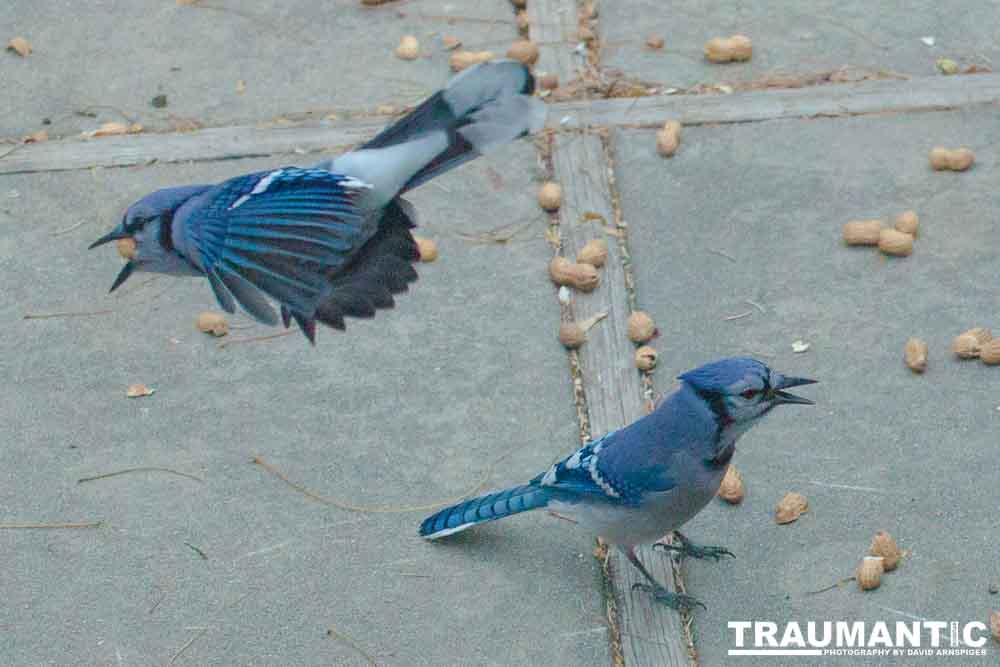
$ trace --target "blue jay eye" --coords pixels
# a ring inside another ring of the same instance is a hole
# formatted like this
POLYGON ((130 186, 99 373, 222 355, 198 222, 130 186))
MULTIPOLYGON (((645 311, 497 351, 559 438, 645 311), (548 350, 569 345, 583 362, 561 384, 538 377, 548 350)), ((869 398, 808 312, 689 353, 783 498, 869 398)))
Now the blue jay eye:
POLYGON ((746 399, 751 399, 759 393, 758 390, 753 389, 749 389, 742 392, 740 395, 746 399))

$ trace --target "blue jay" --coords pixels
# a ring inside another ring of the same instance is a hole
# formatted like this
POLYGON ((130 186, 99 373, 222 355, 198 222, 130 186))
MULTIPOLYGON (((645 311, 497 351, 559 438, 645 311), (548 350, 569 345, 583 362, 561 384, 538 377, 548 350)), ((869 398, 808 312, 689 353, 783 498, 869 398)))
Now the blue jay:
MULTIPOLYGON (((647 589, 661 602, 677 609, 689 609, 701 603, 691 596, 672 593, 655 580, 635 555, 638 545, 653 542, 687 522, 709 503, 717 492, 740 436, 778 404, 809 404, 813 402, 784 390, 816 382, 810 379, 785 376, 750 358, 736 357, 713 362, 680 375, 681 386, 649 414, 623 428, 593 440, 528 483, 459 503, 425 519, 419 529, 420 535, 432 541, 483 523, 541 507, 572 521, 619 547, 650 584, 647 589)), ((669 547, 689 556, 716 559, 732 553, 721 547, 699 547, 678 533, 681 545, 669 547)))
POLYGON ((400 195, 496 146, 541 129, 546 118, 545 104, 532 96, 535 81, 527 68, 516 61, 502 60, 473 66, 452 78, 447 85, 360 148, 307 169, 287 167, 236 177, 215 185, 196 185, 163 189, 148 195, 128 208, 120 224, 89 247, 131 237, 136 244, 135 255, 116 276, 111 292, 137 271, 206 277, 220 306, 231 314, 238 304, 257 321, 274 325, 279 319, 268 299, 278 302, 286 329, 293 319, 310 342, 315 343, 316 321, 343 331, 345 317, 373 317, 376 309, 393 307, 393 294, 403 293, 418 276, 412 265, 420 256, 409 230, 416 225, 413 208, 400 195))

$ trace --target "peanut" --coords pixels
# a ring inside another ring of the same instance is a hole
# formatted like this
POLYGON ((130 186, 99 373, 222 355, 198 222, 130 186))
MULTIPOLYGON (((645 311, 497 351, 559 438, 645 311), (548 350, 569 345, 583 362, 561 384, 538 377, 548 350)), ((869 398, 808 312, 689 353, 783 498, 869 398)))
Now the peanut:
POLYGON ((952 352, 956 354, 959 358, 968 359, 979 357, 982 345, 992 340, 992 335, 989 329, 981 327, 977 327, 964 332, 955 338, 952 343, 952 352))
POLYGON ((656 133, 656 144, 658 153, 662 156, 667 157, 671 157, 677 150, 679 146, 681 129, 681 122, 674 120, 666 122, 662 128, 656 133))
POLYGON ((980 349, 979 357, 984 364, 991 365, 995 365, 1000 364, 1000 339, 993 339, 983 344, 980 349))
POLYGON ((529 40, 518 40, 513 43, 507 52, 507 57, 529 66, 535 64, 539 57, 539 48, 535 43, 529 40))
POLYGON ((915 239, 919 236, 919 220, 917 215, 914 211, 910 210, 899 214, 894 219, 894 228, 901 232, 909 234, 915 239))
POLYGON ((405 60, 414 60, 419 56, 420 50, 419 43, 416 37, 411 35, 406 35, 401 38, 399 45, 395 48, 395 55, 399 58, 405 60))
POLYGON ((580 250, 577 255, 577 262, 582 263, 589 264, 595 267, 600 268, 606 263, 608 255, 608 244, 602 239, 593 239, 585 244, 580 250))
POLYGON ((926 370, 928 361, 928 344, 923 340, 916 338, 912 338, 907 341, 904 350, 904 359, 907 366, 916 373, 922 373, 926 370))
POLYGON ((883 558, 878 556, 866 556, 862 561, 857 570, 856 575, 859 586, 862 590, 872 590, 879 587, 884 569, 883 558))
POLYGON ((494 54, 490 51, 476 51, 458 50, 453 52, 449 59, 450 66, 453 71, 458 72, 476 64, 489 61, 494 58, 494 54))
POLYGON ((634 357, 636 367, 643 371, 650 371, 655 368, 658 360, 658 354, 655 349, 650 346, 641 346, 636 351, 634 357))
POLYGON ((971 167, 975 160, 975 155, 970 149, 966 148, 949 149, 941 147, 935 147, 930 151, 929 158, 931 167, 935 170, 965 171, 971 167))
POLYGON ((658 333, 655 323, 651 316, 643 311, 634 311, 629 317, 627 323, 627 334, 630 340, 635 343, 644 343, 656 337, 658 333))
POLYGON ((748 36, 738 34, 727 38, 716 37, 710 40, 704 45, 704 55, 710 62, 717 63, 737 62, 750 60, 752 56, 752 41, 748 36))
POLYGON ((574 263, 562 256, 557 256, 550 262, 549 269, 550 277, 555 284, 573 287, 584 292, 591 292, 598 286, 600 281, 597 269, 590 264, 574 263))
POLYGON ((860 220, 856 221, 851 221, 845 224, 843 230, 843 236, 844 240, 847 245, 878 245, 882 226, 882 220, 860 220))
POLYGON ((559 184, 552 182, 547 182, 539 189, 538 196, 539 205, 546 211, 551 212, 557 211, 561 205, 562 190, 559 184))
POLYGON ((881 230, 878 245, 879 249, 885 254, 895 256, 907 256, 912 254, 914 238, 910 235, 891 228, 886 228, 881 230))

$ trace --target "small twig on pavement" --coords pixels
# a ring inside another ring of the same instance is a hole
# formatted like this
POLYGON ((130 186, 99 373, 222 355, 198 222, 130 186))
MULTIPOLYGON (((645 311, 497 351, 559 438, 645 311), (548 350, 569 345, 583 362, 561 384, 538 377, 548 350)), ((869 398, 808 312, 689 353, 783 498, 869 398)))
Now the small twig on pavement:
POLYGON ((203 550, 196 546, 186 541, 183 543, 196 553, 204 560, 208 561, 208 557, 203 550))
POLYGON ((139 472, 164 472, 188 478, 202 483, 203 479, 191 474, 163 467, 134 467, 99 475, 81 478, 77 480, 78 484, 112 477, 125 474, 139 472))
POLYGON ((157 600, 151 608, 150 608, 148 613, 151 614, 153 613, 167 596, 165 591, 157 600))
POLYGON ((752 315, 753 311, 745 311, 745 312, 730 316, 726 316, 722 318, 725 321, 729 321, 741 319, 752 315))
POLYGON ((204 627, 187 642, 173 655, 168 664, 172 664, 199 638, 206 633, 209 629, 208 627, 204 627))
POLYGON ((804 594, 808 595, 815 595, 832 590, 836 588, 840 588, 847 583, 856 580, 856 576, 851 576, 846 578, 842 579, 827 587, 817 590, 813 591, 809 591, 804 594))
POLYGON ((264 341, 294 334, 297 331, 291 330, 274 334, 241 338, 238 338, 218 343, 219 349, 234 345, 246 343, 264 341))
POLYGON ((66 234, 78 228, 83 225, 87 221, 81 220, 73 225, 64 229, 51 233, 51 236, 56 237, 66 234))
POLYGON ((87 528, 94 528, 103 525, 103 521, 94 521, 96 522, 72 523, 53 523, 49 524, 43 523, 18 523, 0 524, 0 529, 64 529, 87 528))
POLYGON ((354 639, 331 626, 327 631, 327 635, 335 639, 345 642, 352 648, 366 659, 370 667, 377 667, 377 663, 372 656, 359 646, 359 645, 354 639))
POLYGON ((508 453, 489 466, 480 480, 463 494, 455 497, 424 505, 414 506, 359 506, 323 496, 291 480, 279 470, 258 456, 252 458, 253 463, 260 466, 292 488, 304 495, 312 499, 344 510, 365 513, 403 513, 417 511, 427 511, 458 502, 476 493, 487 484, 495 465, 511 454, 508 453))
POLYGON ((721 250, 709 248, 707 252, 721 256, 735 263, 737 262, 737 259, 733 256, 721 250))
POLYGON ((77 317, 103 315, 111 314, 114 310, 106 309, 105 310, 89 311, 69 311, 43 314, 27 313, 23 316, 24 320, 57 318, 66 317, 77 317))

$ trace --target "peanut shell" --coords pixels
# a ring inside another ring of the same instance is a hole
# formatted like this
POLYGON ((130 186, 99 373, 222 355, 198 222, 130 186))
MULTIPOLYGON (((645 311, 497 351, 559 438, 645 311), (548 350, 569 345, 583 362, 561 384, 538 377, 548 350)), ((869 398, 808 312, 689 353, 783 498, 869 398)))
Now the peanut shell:
POLYGON ((717 493, 720 498, 731 504, 739 504, 744 499, 744 486, 742 476, 731 463, 727 468, 727 470, 717 493))
POLYGON ((597 269, 590 264, 575 263, 561 256, 556 256, 550 263, 549 268, 550 278, 558 285, 565 285, 586 292, 592 291, 599 285, 600 279, 597 269))
POLYGON ((878 245, 882 227, 882 220, 858 220, 845 223, 843 230, 843 236, 844 240, 847 245, 878 245))
POLYGON ((975 156, 972 150, 965 148, 950 149, 942 147, 935 147, 930 151, 929 158, 931 167, 935 170, 939 170, 964 171, 968 169, 974 164, 975 156))
POLYGON ((656 133, 656 144, 658 153, 662 156, 667 157, 672 157, 679 147, 681 129, 682 127, 679 121, 674 120, 666 122, 662 128, 656 133))
POLYGON ((981 345, 979 356, 983 363, 989 365, 995 365, 1000 364, 1000 339, 993 339, 981 345))
POLYGON ((203 333, 208 333, 216 337, 225 336, 229 330, 229 325, 224 315, 216 312, 207 311, 199 314, 196 323, 196 328, 203 333))
POLYGON ((507 52, 507 57, 520 62, 525 65, 529 66, 535 64, 539 57, 539 48, 535 43, 529 40, 518 40, 511 45, 507 52))
POLYGON ((419 56, 420 50, 419 42, 415 36, 411 35, 406 35, 401 38, 399 45, 395 48, 395 55, 399 58, 405 60, 414 60, 419 56))
POLYGON ((658 354, 655 349, 650 346, 641 346, 636 351, 634 357, 636 367, 643 371, 650 371, 655 368, 658 360, 658 354))
POLYGON ((878 244, 879 250, 885 254, 895 256, 907 256, 912 254, 914 238, 910 235, 891 228, 885 228, 881 230, 878 244))
POLYGON ((928 361, 928 344, 923 340, 916 338, 912 338, 907 341, 904 350, 904 359, 908 368, 917 373, 922 373, 926 370, 928 361))
POLYGON ((492 60, 495 55, 489 51, 476 51, 458 50, 453 52, 449 59, 450 68, 457 73, 473 65, 492 60))
POLYGON ((607 242, 602 239, 594 239, 587 242, 580 250, 577 255, 577 262, 588 264, 598 268, 602 267, 606 263, 608 255, 608 247, 607 242))
POLYGON ((894 219, 894 228, 899 231, 905 233, 910 234, 914 239, 918 238, 919 232, 919 220, 915 211, 910 210, 899 214, 894 219))
POLYGON ((876 556, 883 558, 883 567, 884 571, 891 571, 895 569, 900 561, 902 553, 893 537, 885 531, 878 531, 874 537, 869 550, 869 555, 876 556))
POLYGON ((866 556, 858 567, 856 575, 859 586, 862 590, 872 590, 880 587, 881 577, 884 571, 883 558, 876 556, 866 556))
POLYGON ((710 62, 717 63, 737 62, 750 60, 752 56, 752 42, 750 38, 744 35, 734 35, 728 38, 717 37, 710 40, 704 45, 704 55, 710 62))
POLYGON ((785 524, 793 522, 799 518, 802 514, 808 510, 808 502, 805 496, 796 492, 789 492, 783 498, 776 507, 775 516, 776 523, 781 524, 785 524))
POLYGON ((557 211, 561 205, 562 190, 559 184, 552 182, 547 182, 539 189, 538 196, 538 201, 541 208, 549 212, 557 211))
POLYGON ((635 343, 644 343, 656 337, 658 332, 654 321, 650 315, 643 311, 634 311, 629 317, 627 323, 627 333, 630 340, 635 343))

